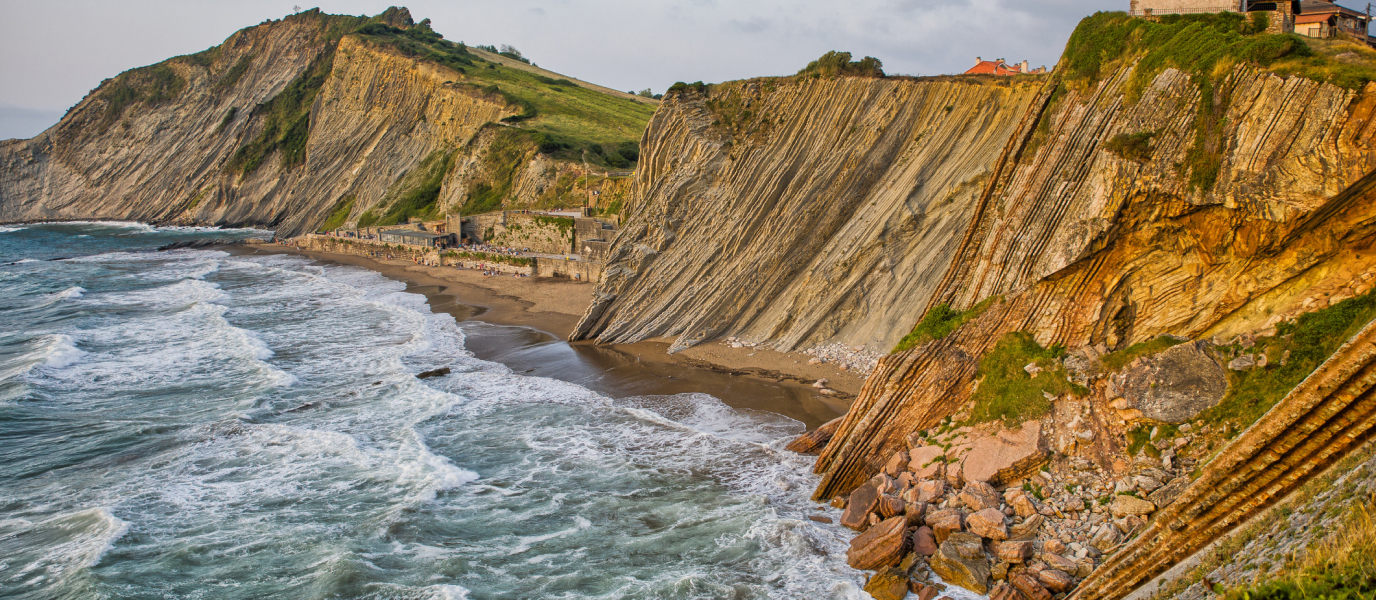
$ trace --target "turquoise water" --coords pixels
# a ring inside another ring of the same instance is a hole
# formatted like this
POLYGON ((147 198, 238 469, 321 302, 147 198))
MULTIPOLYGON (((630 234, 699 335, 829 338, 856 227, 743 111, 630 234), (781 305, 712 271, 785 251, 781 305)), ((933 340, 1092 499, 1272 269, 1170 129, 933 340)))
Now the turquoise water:
POLYGON ((157 229, 132 223, 0 226, 0 598, 859 598, 863 575, 845 566, 846 531, 809 521, 812 459, 781 450, 802 424, 771 413, 736 410, 703 393, 611 399, 570 383, 512 373, 507 367, 472 357, 452 316, 432 313, 423 298, 372 272, 284 255, 235 255, 219 250, 150 251, 175 240, 264 236, 249 230, 157 229), (449 376, 418 381, 413 374, 440 367, 453 369, 449 376))

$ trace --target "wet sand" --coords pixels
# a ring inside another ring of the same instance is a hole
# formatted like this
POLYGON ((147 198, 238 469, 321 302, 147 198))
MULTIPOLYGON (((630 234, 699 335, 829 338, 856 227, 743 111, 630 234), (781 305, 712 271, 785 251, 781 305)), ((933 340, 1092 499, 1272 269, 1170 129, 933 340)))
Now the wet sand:
POLYGON ((713 342, 669 356, 667 340, 652 340, 624 346, 565 341, 591 300, 594 285, 561 279, 482 276, 480 272, 449 267, 427 267, 400 260, 376 259, 361 256, 309 251, 273 244, 260 244, 235 249, 247 253, 295 253, 326 263, 345 264, 366 268, 407 284, 407 291, 424 295, 433 310, 450 313, 466 333, 466 347, 479 358, 503 364, 518 373, 570 381, 614 398, 687 393, 709 393, 733 408, 774 412, 799 420, 810 430, 844 413, 863 380, 828 365, 807 365, 807 355, 746 348, 736 349, 713 342), (825 397, 809 384, 821 376, 829 379, 828 385, 842 394, 825 397))

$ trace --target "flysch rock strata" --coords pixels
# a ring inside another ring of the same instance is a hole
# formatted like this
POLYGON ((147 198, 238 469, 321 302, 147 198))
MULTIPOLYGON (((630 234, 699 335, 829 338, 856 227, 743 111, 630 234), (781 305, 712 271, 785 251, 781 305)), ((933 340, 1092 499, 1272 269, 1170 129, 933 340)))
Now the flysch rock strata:
POLYGON ((1181 161, 1189 148, 1188 125, 1158 141, 1148 164, 1124 160, 1098 147, 1102 140, 1155 123, 1192 123, 1199 93, 1183 74, 1169 69, 1161 73, 1136 103, 1128 103, 1114 91, 1127 71, 1107 80, 1091 93, 1069 92, 1049 113, 1052 137, 1028 156, 1013 151, 990 184, 943 283, 930 301, 967 309, 989 294, 1000 294, 985 311, 948 336, 881 359, 815 467, 824 476, 815 497, 827 499, 860 485, 904 444, 904 437, 958 411, 969 397, 980 358, 1009 332, 1028 331, 1041 346, 1122 348, 1163 335, 1197 338, 1257 331, 1313 307, 1312 297, 1340 298, 1376 266, 1368 249, 1376 238, 1376 138, 1371 118, 1376 104, 1376 83, 1361 94, 1295 77, 1286 79, 1241 68, 1229 76, 1234 92, 1222 173, 1211 190, 1191 190, 1170 165, 1181 161), (1267 126, 1260 126, 1253 111, 1268 115, 1267 126), (1266 189, 1255 197, 1246 196, 1251 189, 1266 189))
POLYGON ((827 343, 887 351, 917 322, 969 224, 992 169, 1038 99, 1050 92, 1039 82, 914 81, 899 79, 806 79, 780 78, 722 83, 707 94, 686 93, 667 96, 644 137, 630 218, 611 248, 605 276, 572 338, 622 344, 660 336, 676 337, 671 352, 712 339, 734 336, 785 351, 827 343), (731 115, 750 114, 743 122, 731 115))

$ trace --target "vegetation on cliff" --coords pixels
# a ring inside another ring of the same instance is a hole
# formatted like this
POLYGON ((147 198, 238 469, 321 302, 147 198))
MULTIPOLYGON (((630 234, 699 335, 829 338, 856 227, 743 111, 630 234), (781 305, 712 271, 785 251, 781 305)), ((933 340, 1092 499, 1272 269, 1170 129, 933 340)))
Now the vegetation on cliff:
POLYGON ((186 81, 171 68, 167 61, 154 65, 133 69, 105 82, 99 91, 107 103, 98 129, 103 132, 120 119, 126 109, 140 103, 154 105, 165 103, 176 98, 185 87, 186 81))
POLYGON ((984 312, 999 297, 990 297, 980 302, 967 310, 959 311, 951 309, 949 304, 942 304, 932 308, 914 328, 911 332, 901 339, 891 353, 898 353, 934 339, 941 339, 984 312))
POLYGON ((1224 596, 1225 600, 1291 600, 1312 599, 1335 600, 1356 600, 1376 597, 1376 524, 1369 498, 1352 502, 1348 507, 1344 525, 1324 541, 1308 549, 1303 560, 1293 565, 1287 565, 1280 574, 1256 585, 1230 591, 1224 596))
POLYGON ((1376 292, 1348 299, 1323 309, 1301 315, 1298 319, 1278 324, 1275 335, 1256 339, 1252 348, 1226 347, 1220 350, 1230 353, 1258 353, 1266 357, 1265 365, 1241 371, 1229 371, 1231 381, 1227 394, 1219 404, 1200 415, 1205 422, 1233 425, 1232 432, 1240 431, 1258 419, 1316 369, 1353 336, 1376 317, 1376 292))
POLYGON ((469 52, 464 44, 445 40, 423 23, 407 30, 371 24, 358 32, 366 39, 394 47, 407 56, 440 64, 463 76, 458 82, 483 96, 501 99, 521 112, 502 120, 519 126, 522 133, 540 152, 559 159, 580 161, 585 158, 591 164, 617 169, 630 168, 638 158, 638 141, 654 111, 653 105, 584 88, 566 79, 558 79, 486 61, 469 52))
POLYGON ((885 77, 882 68, 882 62, 876 58, 867 56, 858 61, 851 61, 852 55, 848 52, 829 51, 818 59, 811 62, 796 74, 800 77, 833 78, 839 76, 862 77, 885 77))
POLYGON ((1069 382, 1058 360, 1064 353, 1064 347, 1042 348, 1028 332, 1010 332, 980 359, 978 387, 972 396, 974 407, 968 420, 972 424, 999 420, 1011 428, 1025 421, 1039 418, 1051 411, 1052 405, 1048 396, 1083 395, 1086 391, 1069 382))

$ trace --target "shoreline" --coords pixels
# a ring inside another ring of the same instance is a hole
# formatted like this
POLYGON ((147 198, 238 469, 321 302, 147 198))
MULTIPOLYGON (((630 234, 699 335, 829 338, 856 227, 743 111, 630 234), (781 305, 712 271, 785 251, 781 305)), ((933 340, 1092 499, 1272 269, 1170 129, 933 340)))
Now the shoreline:
POLYGON ((499 331, 491 327, 467 332, 478 357, 505 364, 515 371, 571 381, 610 395, 633 395, 700 392, 712 394, 733 407, 769 411, 797 419, 811 429, 844 414, 865 380, 860 376, 840 370, 831 364, 808 364, 809 356, 800 352, 784 353, 758 348, 733 348, 718 339, 672 355, 666 352, 672 339, 653 339, 630 344, 599 345, 589 341, 565 341, 591 302, 594 284, 559 279, 486 276, 474 270, 418 265, 409 261, 307 250, 271 243, 247 243, 237 247, 251 253, 294 254, 322 262, 355 266, 407 284, 410 292, 424 294, 433 311, 450 313, 460 323, 467 321, 532 330, 535 335, 499 331), (825 396, 811 384, 823 377, 834 394, 825 396), (541 350, 545 346, 558 346, 564 351, 541 350))

